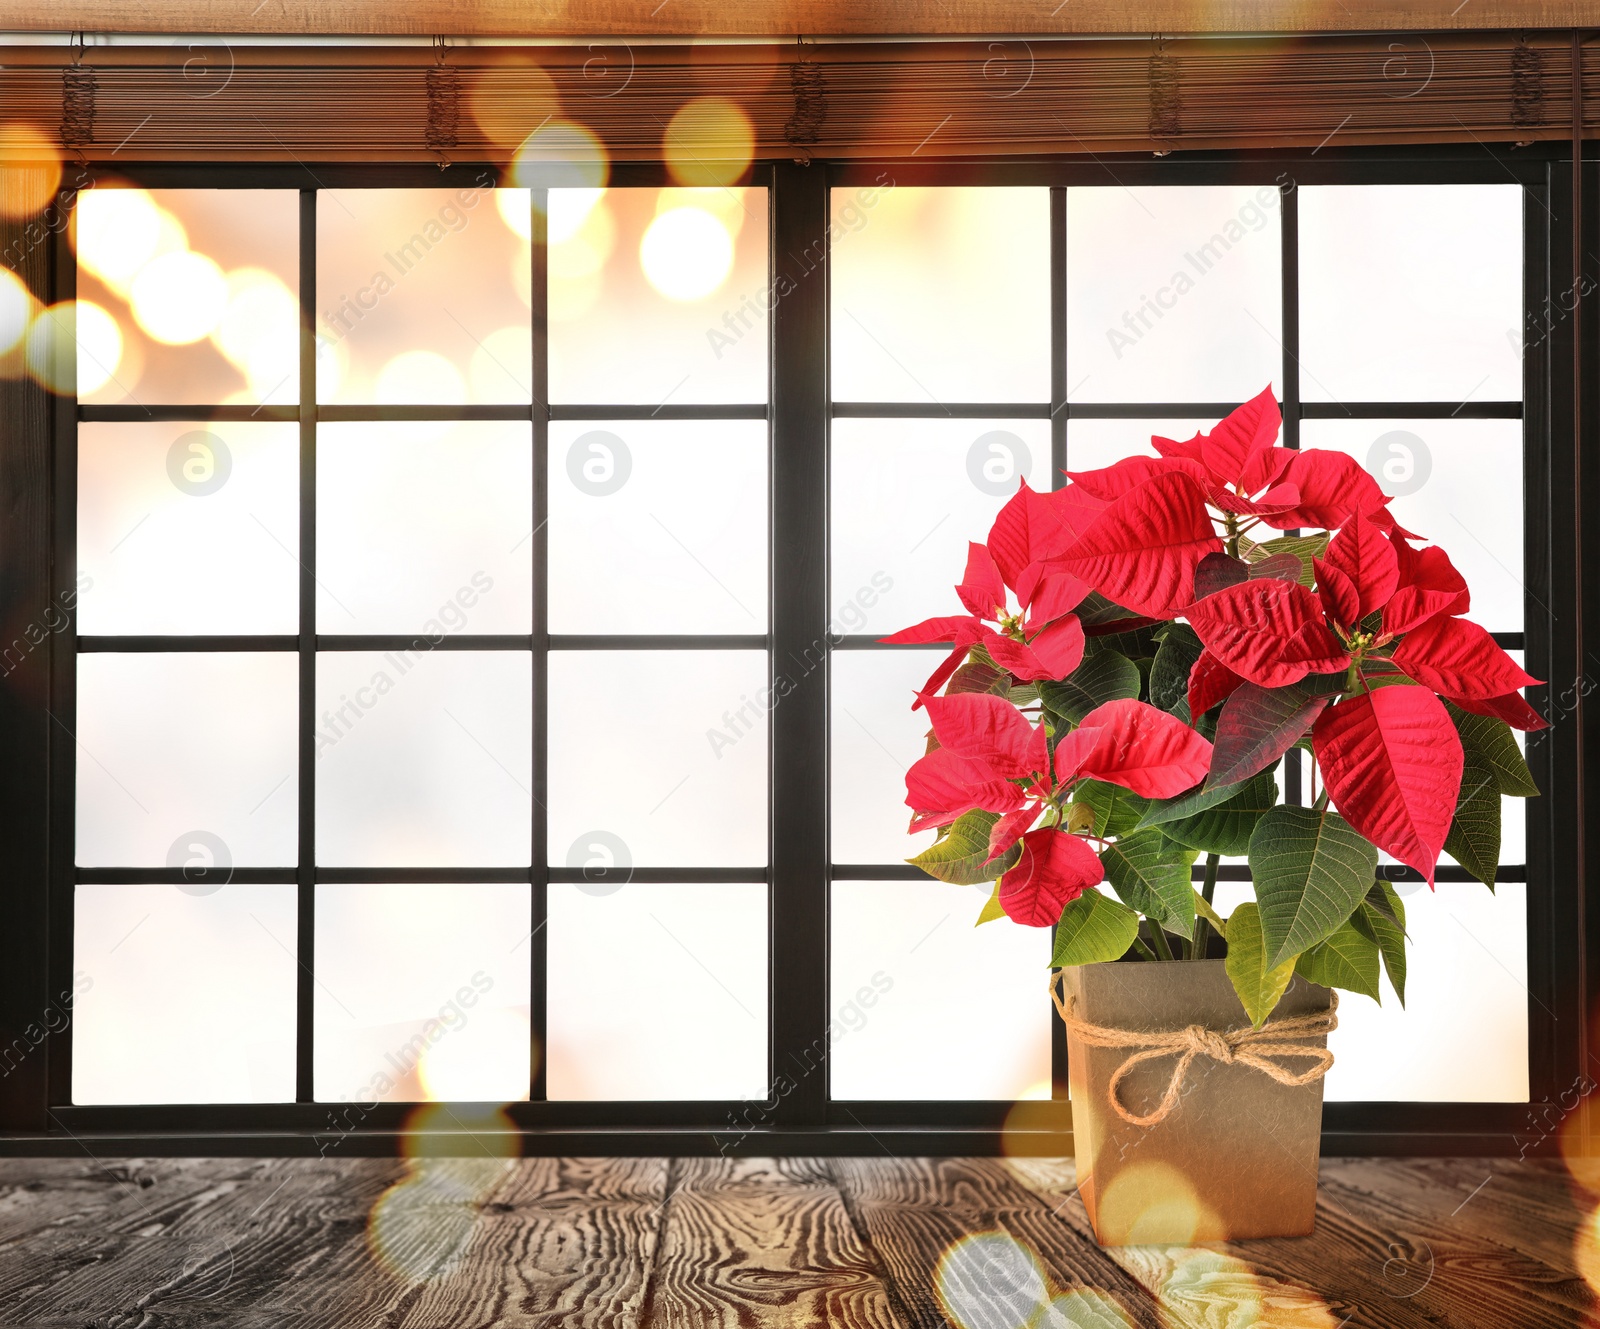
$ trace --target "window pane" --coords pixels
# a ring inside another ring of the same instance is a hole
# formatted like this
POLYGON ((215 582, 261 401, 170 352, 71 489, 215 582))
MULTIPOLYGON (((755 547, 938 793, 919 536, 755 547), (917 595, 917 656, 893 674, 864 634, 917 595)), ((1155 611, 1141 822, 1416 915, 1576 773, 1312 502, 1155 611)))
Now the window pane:
POLYGON ((832 429, 832 629, 838 632, 884 635, 931 616, 960 612, 953 588, 961 580, 969 541, 984 541, 999 509, 1023 477, 1036 489, 1050 488, 1049 422, 1038 420, 917 420, 837 419, 832 429))
MULTIPOLYGON (((1522 883, 1501 883, 1493 893, 1477 883, 1441 883, 1434 892, 1421 882, 1399 885, 1407 913, 1408 959, 1406 1005, 1402 1008, 1386 978, 1382 982, 1383 1004, 1352 993, 1340 993, 1339 1026, 1328 1040, 1337 1060, 1325 1083, 1328 1101, 1527 1101, 1529 1089, 1526 889, 1522 883)), ((1226 915, 1246 896, 1240 883, 1218 883, 1217 906, 1226 915)))
POLYGON ((832 386, 835 400, 927 402, 997 401, 1044 402, 1050 397, 1049 191, 1043 188, 909 188, 890 185, 832 190, 831 267, 832 386))
POLYGON ((1275 184, 1131 188, 1111 186, 1067 190, 1068 398, 1077 401, 1244 401, 1270 383, 1279 388, 1282 364, 1280 195, 1275 184))
POLYGON ((549 849, 551 864, 581 866, 591 861, 595 842, 607 845, 615 863, 651 866, 753 866, 767 863, 767 714, 778 694, 768 684, 767 654, 754 651, 559 651, 549 659, 549 849))
POLYGON ((1471 619, 1493 631, 1521 631, 1524 625, 1523 489, 1522 423, 1514 420, 1308 420, 1302 424, 1301 445, 1347 452, 1365 465, 1394 499, 1391 510, 1402 525, 1444 548, 1467 581, 1472 593, 1471 619))
POLYGON ((1218 423, 1217 419, 1184 418, 1108 419, 1069 419, 1067 430, 1067 470, 1082 471, 1104 468, 1128 456, 1156 456, 1151 440, 1155 436, 1179 440, 1189 439, 1196 433, 1210 430, 1218 423))
POLYGON ((364 189, 319 191, 317 209, 318 399, 338 403, 525 403, 531 401, 532 359, 528 242, 531 215, 528 190, 497 190, 476 185, 457 189, 364 189))
POLYGON ((233 882, 223 885, 78 885, 75 889, 72 1024, 72 1099, 77 1104, 271 1102, 294 1101, 296 1084, 296 888, 291 885, 250 885, 233 882))
POLYGON ((299 401, 298 190, 145 190, 104 185, 78 193, 72 234, 78 258, 77 382, 80 399, 92 403, 177 404, 291 404, 299 401))
POLYGON ((87 634, 222 633, 295 633, 298 629, 298 428, 291 423, 87 423, 79 424, 78 557, 80 584, 78 631, 87 634))
POLYGON ((553 884, 549 887, 548 1093, 553 1100, 692 1099, 764 1099, 767 1092, 767 886, 759 884, 628 884, 621 886, 553 884), (644 984, 617 981, 619 959, 649 956, 649 977, 644 984))
POLYGON ((741 188, 667 189, 557 189, 550 192, 549 235, 550 392, 552 401, 630 404, 759 402, 767 399, 767 309, 782 294, 769 283, 766 190, 741 188))
POLYGON ((409 651, 321 653, 317 661, 317 858, 324 865, 513 866, 529 863, 531 836, 531 657, 524 652, 409 651))
POLYGON ((1299 189, 1301 361, 1301 396, 1306 401, 1423 400, 1456 402, 1522 399, 1522 188, 1508 185, 1317 186, 1299 189))
POLYGON ((930 882, 834 882, 832 887, 831 1016, 842 1028, 830 1054, 833 1099, 1006 1099, 1050 1097, 1052 1011, 1046 989, 1051 945, 1050 929, 1027 928, 1004 920, 973 928, 989 889, 930 882), (866 987, 882 995, 869 1010, 861 994, 866 987))
POLYGON ((76 861, 83 866, 293 865, 297 858, 297 659, 292 653, 82 654, 77 661, 76 801, 76 861))
POLYGON ((831 816, 832 860, 837 863, 899 863, 933 844, 932 830, 911 837, 905 831, 911 815, 905 803, 905 771, 925 752, 929 722, 925 712, 911 710, 915 693, 945 654, 944 650, 836 651, 831 654, 831 816))
POLYGON ((611 634, 632 632, 761 634, 767 629, 767 427, 762 421, 658 422, 553 423, 550 430, 550 627, 553 632, 611 634))
POLYGON ((531 629, 532 571, 532 432, 527 422, 406 423, 329 423, 318 430, 318 625, 323 632, 529 633, 531 629))
POLYGON ((531 889, 525 884, 320 884, 316 890, 315 1094, 318 1099, 349 1101, 514 1101, 528 1098, 530 1067, 528 935, 531 929, 531 889))

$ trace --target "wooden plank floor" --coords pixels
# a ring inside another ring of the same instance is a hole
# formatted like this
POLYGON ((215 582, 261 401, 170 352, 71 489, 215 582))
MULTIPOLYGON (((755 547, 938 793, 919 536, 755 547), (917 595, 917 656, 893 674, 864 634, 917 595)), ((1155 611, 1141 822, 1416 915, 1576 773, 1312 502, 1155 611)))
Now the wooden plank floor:
POLYGON ((1559 1164, 1496 1160, 1324 1159, 1316 1236, 1201 1248, 1100 1248, 1092 1242, 1069 1160, 851 1159, 372 1160, 0 1160, 0 1329, 191 1329, 194 1325, 249 1329, 764 1329, 776 1325, 869 1329, 1536 1329, 1600 1325, 1582 1268, 1600 1278, 1600 1243, 1587 1220, 1600 1202, 1572 1184, 1559 1164))

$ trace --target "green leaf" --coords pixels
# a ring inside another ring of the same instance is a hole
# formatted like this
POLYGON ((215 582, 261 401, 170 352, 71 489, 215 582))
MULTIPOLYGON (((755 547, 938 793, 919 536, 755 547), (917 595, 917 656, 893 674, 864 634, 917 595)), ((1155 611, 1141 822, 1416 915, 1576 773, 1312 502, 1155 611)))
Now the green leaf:
POLYGON ((1275 1007, 1294 976, 1296 964, 1294 956, 1270 970, 1266 967, 1260 918, 1255 903, 1242 903, 1234 910, 1228 921, 1228 946, 1225 969, 1254 1027, 1260 1028, 1275 1007))
POLYGON ((1405 904, 1392 884, 1387 880, 1380 877, 1374 882, 1365 899, 1367 905, 1386 914, 1397 923, 1403 932, 1406 925, 1405 904))
POLYGON ((973 693, 1007 696, 1011 678, 1008 673, 989 663, 968 662, 958 667, 944 691, 946 696, 973 693))
POLYGON ((1155 637, 1156 625, 1147 625, 1129 631, 1109 633, 1105 635, 1089 635, 1086 640, 1085 649, 1086 659, 1102 653, 1114 652, 1136 661, 1153 657, 1157 647, 1155 637))
POLYGON ((1513 797, 1537 797, 1540 793, 1509 725, 1497 718, 1470 713, 1446 700, 1446 708, 1455 724, 1469 763, 1475 758, 1494 775, 1497 789, 1500 794, 1513 797))
POLYGON ((1457 805, 1443 849, 1476 878, 1491 888, 1495 885, 1501 841, 1501 796, 1494 773, 1473 754, 1469 754, 1463 768, 1457 805))
POLYGON ((1406 940, 1403 928, 1382 908, 1371 903, 1370 897, 1358 909, 1351 919, 1352 926, 1377 944, 1391 983, 1403 1008, 1405 1001, 1406 957, 1405 944, 1406 940))
POLYGON ((1300 583, 1310 590, 1314 583, 1314 571, 1311 559, 1325 556, 1330 538, 1326 533, 1303 537, 1280 537, 1257 543, 1245 537, 1240 538, 1240 552, 1246 561, 1253 563, 1262 561, 1276 554, 1285 552, 1293 554, 1302 561, 1300 583))
POLYGON ((1364 898, 1374 881, 1378 857, 1376 848, 1333 811, 1296 807, 1275 807, 1261 817, 1250 840, 1249 861, 1260 910, 1269 966, 1274 967, 1286 958, 1309 950, 1341 927, 1364 898))
POLYGON ((1066 680, 1058 682, 1041 682, 1038 687, 1041 702, 1046 709, 1064 717, 1075 725, 1096 707, 1114 700, 1139 697, 1141 675, 1138 667, 1128 657, 1111 650, 1106 650, 1086 657, 1066 680))
POLYGON ((1187 938, 1193 935, 1195 911, 1191 872, 1193 857, 1155 828, 1127 835, 1107 847, 1100 856, 1107 878, 1124 903, 1166 928, 1187 938))
POLYGON ((1134 829, 1142 829, 1192 817, 1225 803, 1242 792, 1248 786, 1245 780, 1229 786, 1209 790, 1199 786, 1192 792, 1172 799, 1150 802, 1134 829))
POLYGON ((1170 713, 1176 712, 1181 704, 1184 708, 1183 717, 1187 723, 1187 699, 1189 674, 1204 648, 1194 630, 1186 624, 1172 623, 1161 630, 1161 639, 1152 664, 1149 683, 1149 702, 1157 708, 1170 713))
POLYGON ((1151 805, 1149 801, 1120 786, 1092 779, 1080 782, 1075 789, 1072 801, 1074 805, 1086 807, 1092 812, 1094 819, 1092 829, 1095 836, 1102 839, 1122 836, 1135 830, 1151 805))
POLYGON ((1301 954, 1295 962, 1296 971, 1311 982, 1360 993, 1380 1002, 1379 979, 1380 952, 1378 943, 1347 922, 1323 942, 1301 954))
POLYGON ((1225 941, 1227 934, 1227 921, 1222 918, 1198 890, 1194 890, 1196 912, 1199 917, 1203 917, 1225 941))
POLYGON ((960 885, 973 885, 996 879, 1013 865, 1020 856, 1020 844, 1015 845, 994 862, 987 865, 989 835, 999 816, 990 812, 975 810, 964 814, 949 826, 947 834, 917 856, 907 861, 939 880, 960 885))
POLYGON ((1004 911, 1000 903, 1000 887, 997 879, 992 891, 981 912, 976 922, 975 927, 1005 917, 1004 911))
POLYGON ((1091 887, 1067 905, 1055 929, 1055 939, 1051 968, 1118 960, 1128 951, 1137 935, 1139 924, 1139 915, 1091 887))
POLYGON ((1162 823, 1161 830, 1167 837, 1199 852, 1238 855, 1247 853, 1253 830, 1262 816, 1277 803, 1278 785, 1271 771, 1264 771, 1235 788, 1237 792, 1225 802, 1189 817, 1162 823))

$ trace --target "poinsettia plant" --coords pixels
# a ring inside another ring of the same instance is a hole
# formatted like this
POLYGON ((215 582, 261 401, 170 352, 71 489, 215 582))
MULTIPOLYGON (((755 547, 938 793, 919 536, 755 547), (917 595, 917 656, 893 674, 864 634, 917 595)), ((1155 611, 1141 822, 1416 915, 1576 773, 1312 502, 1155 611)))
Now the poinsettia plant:
POLYGON ((1499 853, 1501 797, 1538 794, 1512 731, 1545 727, 1520 690, 1536 683, 1470 618, 1470 590, 1443 550, 1398 525, 1377 482, 1346 453, 1278 446, 1280 411, 1269 389, 1189 441, 1152 438, 1155 455, 1133 456, 1042 493, 1023 485, 1000 511, 985 544, 971 544, 958 596, 966 614, 931 619, 884 639, 891 643, 949 643, 952 649, 914 699, 931 723, 927 752, 906 774, 912 833, 935 828, 937 841, 911 861, 945 882, 996 884, 979 918, 1055 928, 1053 967, 1118 959, 1201 958, 1220 950, 1245 1009, 1259 1027, 1294 976, 1379 998, 1380 964, 1403 1002, 1406 970, 1404 903, 1378 870, 1380 850, 1433 884, 1441 851, 1493 889, 1499 853), (1222 917, 1214 905, 1221 858, 1246 855, 1255 898, 1222 917), (1309 804, 1282 804, 1275 771, 1294 748, 1309 753, 1309 804))

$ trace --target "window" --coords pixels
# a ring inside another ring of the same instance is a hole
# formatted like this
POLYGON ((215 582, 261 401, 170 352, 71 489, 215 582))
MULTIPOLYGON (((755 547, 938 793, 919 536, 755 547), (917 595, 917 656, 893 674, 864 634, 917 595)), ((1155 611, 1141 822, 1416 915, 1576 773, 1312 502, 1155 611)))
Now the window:
MULTIPOLYGON (((1044 991, 1049 936, 1006 925, 972 931, 982 897, 909 868, 902 779, 925 729, 908 704, 932 657, 876 639, 947 606, 965 552, 1021 478, 1038 488, 1208 423, 1271 382, 1292 444, 1349 450, 1383 475, 1401 522, 1445 545, 1474 585, 1476 617, 1544 677, 1552 639, 1551 534, 1539 507, 1550 421, 1523 405, 1545 390, 1547 347, 1524 331, 1538 300, 1545 161, 1529 157, 1516 180, 1476 162, 1374 153, 1250 161, 756 167, 741 188, 680 190, 649 167, 616 167, 608 188, 437 170, 329 168, 315 185, 273 170, 223 190, 194 167, 84 192, 76 230, 79 336, 74 464, 59 521, 79 590, 60 757, 75 774, 73 863, 55 877, 56 976, 81 987, 70 1032, 48 1048, 58 1120, 84 1129, 133 1122, 206 1129, 213 1104, 240 1104, 241 1120, 291 1129, 395 1128, 415 1102, 496 1103, 522 1127, 692 1128, 715 1140, 764 1129, 1001 1129, 1016 1102, 1065 1097, 1064 1046, 1044 991)), ((1335 1130, 1407 1129, 1371 1103, 1480 1103, 1473 1121, 1503 1123, 1551 1077, 1550 800, 1509 805, 1496 894, 1447 870, 1435 895, 1395 868, 1413 923, 1411 1008, 1346 1001, 1328 1095, 1335 1130)), ((1303 796, 1294 753, 1279 778, 1285 799, 1303 796)), ((1550 747, 1529 754, 1548 787, 1550 747)), ((1225 864, 1222 903, 1245 872, 1225 864)))

